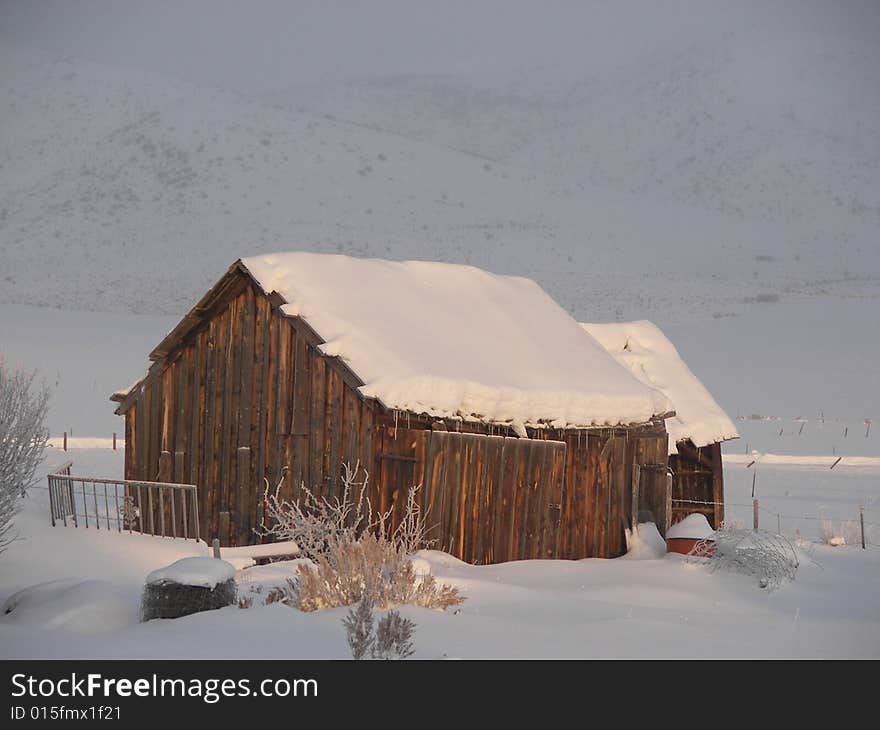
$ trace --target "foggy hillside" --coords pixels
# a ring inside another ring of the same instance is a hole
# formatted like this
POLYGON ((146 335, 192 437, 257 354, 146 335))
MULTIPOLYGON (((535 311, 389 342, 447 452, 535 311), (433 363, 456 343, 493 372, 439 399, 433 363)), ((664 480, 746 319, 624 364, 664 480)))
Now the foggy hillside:
MULTIPOLYGON (((744 307, 801 295, 880 296, 880 88, 880 45, 871 42, 871 24, 828 13, 818 4, 782 2, 740 8, 674 3, 664 15, 645 2, 566 9, 578 23, 534 27, 533 47, 520 47, 483 5, 465 34, 461 60, 440 58, 426 35, 426 60, 418 67, 365 55, 360 74, 357 53, 340 45, 340 70, 319 82, 292 63, 289 82, 277 67, 258 79, 237 76, 220 61, 216 79, 199 63, 167 68, 184 53, 186 24, 169 31, 169 55, 113 66, 90 35, 81 55, 26 46, 27 36, 0 33, 0 211, 1 301, 95 310, 177 313, 185 309, 239 256, 289 249, 467 262, 496 271, 533 276, 578 318, 594 320, 649 317, 664 321, 738 314, 744 307)), ((304 41, 289 54, 329 54, 304 41)), ((159 33, 145 17, 141 34, 159 33)), ((451 32, 441 19, 436 33, 451 32)))

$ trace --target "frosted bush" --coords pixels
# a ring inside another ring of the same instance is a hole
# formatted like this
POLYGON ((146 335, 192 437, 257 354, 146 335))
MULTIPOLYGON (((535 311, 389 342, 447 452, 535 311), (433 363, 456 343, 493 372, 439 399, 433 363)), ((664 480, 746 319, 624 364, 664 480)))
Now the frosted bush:
POLYGON ((286 466, 274 490, 270 490, 269 483, 265 480, 264 499, 266 520, 260 532, 261 536, 274 540, 295 542, 302 556, 314 560, 327 550, 328 546, 346 536, 355 536, 368 519, 369 503, 367 495, 368 473, 361 482, 357 481, 358 464, 352 469, 345 463, 342 482, 343 494, 332 501, 316 497, 303 482, 300 486, 302 499, 294 501, 281 499, 279 495, 286 473, 286 466))
POLYGON ((762 530, 732 528, 724 526, 709 539, 698 542, 691 552, 692 556, 706 559, 712 572, 719 570, 747 575, 755 578, 759 586, 770 591, 777 589, 782 583, 794 580, 799 563, 797 551, 788 539, 780 535, 762 530))
POLYGON ((35 373, 26 373, 19 370, 10 370, 0 355, 0 554, 13 539, 10 533, 13 519, 22 497, 33 483, 36 470, 42 459, 48 436, 45 424, 48 408, 49 390, 44 386, 38 387, 35 383, 35 373))
POLYGON ((438 583, 432 574, 418 576, 404 547, 381 535, 369 531, 354 539, 347 537, 336 542, 315 560, 316 569, 300 565, 296 582, 291 581, 289 602, 304 611, 313 611, 324 608, 351 605, 367 597, 379 608, 383 609, 397 605, 412 604, 423 607, 444 610, 448 607, 460 604, 464 599, 455 587, 438 583))
POLYGON ((367 492, 369 476, 365 471, 362 481, 357 479, 358 465, 353 468, 346 464, 344 468, 342 495, 332 501, 317 497, 303 485, 301 499, 293 502, 279 499, 280 481, 273 493, 266 489, 266 514, 271 521, 263 530, 263 535, 294 541, 312 563, 300 566, 295 580, 289 580, 284 602, 305 611, 356 604, 366 597, 381 610, 396 605, 412 604, 441 610, 465 600, 452 585, 438 584, 432 575, 417 575, 409 556, 418 549, 428 546, 426 521, 416 498, 418 487, 410 489, 398 527, 391 531, 389 525, 391 510, 370 520, 372 511, 367 492))

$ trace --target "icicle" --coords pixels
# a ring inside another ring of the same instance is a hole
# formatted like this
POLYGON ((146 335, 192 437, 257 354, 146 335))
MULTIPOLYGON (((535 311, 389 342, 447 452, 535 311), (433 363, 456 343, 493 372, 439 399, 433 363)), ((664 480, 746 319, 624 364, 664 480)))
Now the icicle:
POLYGON ((398 422, 399 414, 399 410, 395 409, 394 412, 394 434, 393 438, 396 440, 397 436, 398 422))

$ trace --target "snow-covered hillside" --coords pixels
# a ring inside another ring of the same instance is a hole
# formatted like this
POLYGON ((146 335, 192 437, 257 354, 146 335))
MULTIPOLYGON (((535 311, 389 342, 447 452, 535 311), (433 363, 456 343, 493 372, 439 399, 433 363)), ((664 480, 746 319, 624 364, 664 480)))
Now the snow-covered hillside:
MULTIPOLYGON (((526 4, 511 6, 510 18, 532 18, 533 54, 525 53, 489 4, 474 10, 468 30, 456 29, 448 17, 430 18, 429 47, 462 32, 485 45, 416 73, 392 73, 365 58, 362 72, 354 73, 352 57, 340 59, 341 78, 305 84, 301 68, 291 68, 289 85, 276 73, 246 95, 232 73, 213 77, 190 66, 195 83, 174 79, 160 59, 142 62, 143 71, 25 47, 12 35, 0 33, 0 258, 4 262, 0 301, 86 309, 168 313, 182 312, 237 256, 292 249, 462 262, 534 278, 579 319, 596 321, 648 317, 662 322, 738 314, 750 303, 798 295, 880 296, 880 85, 872 83, 880 58, 871 30, 880 26, 872 5, 852 2, 835 14, 822 4, 781 2, 727 6, 721 3, 593 3, 557 10, 552 22, 526 4)), ((167 56, 183 53, 171 38, 167 56)))

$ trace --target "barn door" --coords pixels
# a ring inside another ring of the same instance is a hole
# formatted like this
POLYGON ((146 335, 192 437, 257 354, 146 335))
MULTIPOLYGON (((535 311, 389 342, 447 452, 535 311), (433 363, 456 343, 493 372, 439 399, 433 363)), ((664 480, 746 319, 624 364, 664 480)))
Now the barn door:
POLYGON ((374 512, 381 514, 391 511, 391 528, 396 528, 402 518, 408 491, 413 487, 422 484, 421 469, 415 469, 418 463, 417 450, 423 454, 425 437, 429 432, 409 429, 380 426, 376 428, 374 439, 375 455, 375 473, 372 477, 371 501, 374 512))
POLYGON ((660 463, 640 464, 637 470, 638 488, 633 494, 638 496, 635 504, 638 510, 633 512, 638 515, 638 522, 653 522, 661 535, 665 536, 667 528, 671 524, 672 512, 672 479, 668 472, 666 464, 660 463))
POLYGON ((378 477, 373 490, 374 507, 384 512, 392 508, 392 528, 402 519, 408 489, 419 484, 418 500, 430 529, 429 537, 435 541, 434 547, 448 552, 468 562, 482 564, 521 559, 558 557, 566 445, 562 442, 437 431, 382 427, 379 431, 377 462, 378 477))

